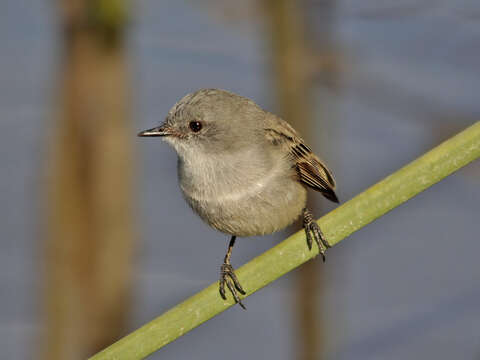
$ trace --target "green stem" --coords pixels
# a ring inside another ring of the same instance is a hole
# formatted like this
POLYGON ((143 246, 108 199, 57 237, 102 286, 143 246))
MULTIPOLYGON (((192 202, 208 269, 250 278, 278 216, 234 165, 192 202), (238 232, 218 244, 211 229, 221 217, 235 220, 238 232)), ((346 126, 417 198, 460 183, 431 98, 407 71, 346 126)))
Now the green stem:
MULTIPOLYGON (((332 245, 337 243, 376 219, 467 164, 480 157, 480 121, 458 134, 419 158, 337 208, 320 219, 319 223, 326 237, 332 245)), ((105 359, 142 359, 235 304, 231 298, 224 302, 220 297, 218 291, 218 281, 130 334, 91 358, 96 360, 105 359)), ((237 274, 248 295, 252 294, 286 273, 314 257, 318 254, 317 249, 309 251, 306 245, 304 232, 300 231, 238 269, 237 274)))

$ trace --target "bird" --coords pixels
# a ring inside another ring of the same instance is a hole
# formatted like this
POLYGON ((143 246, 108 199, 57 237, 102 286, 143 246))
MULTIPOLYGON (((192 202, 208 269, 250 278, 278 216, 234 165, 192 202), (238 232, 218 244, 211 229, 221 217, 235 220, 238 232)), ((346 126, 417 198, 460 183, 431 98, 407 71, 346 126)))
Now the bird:
POLYGON ((210 226, 231 237, 220 270, 219 292, 222 299, 227 300, 225 285, 237 303, 245 309, 239 294, 246 295, 231 263, 231 257, 236 238, 270 234, 285 228, 302 216, 307 245, 310 250, 315 241, 324 262, 326 251, 330 246, 319 226, 314 220, 312 212, 307 208, 307 188, 315 190, 331 201, 338 203, 338 198, 335 192, 336 184, 332 173, 288 122, 258 106, 254 101, 226 90, 216 89, 201 89, 185 96, 171 108, 161 125, 137 133, 141 137, 160 137, 175 149, 178 157, 178 180, 183 197, 196 214, 210 226))

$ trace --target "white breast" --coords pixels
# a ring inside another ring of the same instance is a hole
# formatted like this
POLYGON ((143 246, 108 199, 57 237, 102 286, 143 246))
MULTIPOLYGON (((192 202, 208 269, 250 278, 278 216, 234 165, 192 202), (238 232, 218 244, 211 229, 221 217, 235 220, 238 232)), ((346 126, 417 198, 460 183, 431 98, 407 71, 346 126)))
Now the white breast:
POLYGON ((263 157, 253 150, 247 150, 240 154, 233 154, 210 156, 198 154, 185 160, 179 160, 179 176, 180 186, 184 195, 197 201, 206 201, 214 203, 235 202, 242 201, 262 192, 276 178, 286 171, 286 166, 280 161, 263 157))
POLYGON ((287 160, 270 154, 262 154, 256 149, 250 149, 241 154, 206 156, 200 154, 179 158, 179 178, 180 186, 185 198, 191 207, 210 225, 223 232, 240 236, 260 235, 273 232, 283 228, 295 220, 301 212, 306 200, 306 192, 303 186, 293 179, 291 166, 287 160))

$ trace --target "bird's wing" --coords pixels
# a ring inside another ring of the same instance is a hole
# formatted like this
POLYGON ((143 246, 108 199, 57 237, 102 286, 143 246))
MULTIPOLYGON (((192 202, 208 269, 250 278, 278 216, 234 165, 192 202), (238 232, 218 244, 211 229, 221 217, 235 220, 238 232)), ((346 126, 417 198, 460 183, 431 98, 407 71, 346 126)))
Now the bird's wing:
POLYGON ((297 133, 286 121, 268 112, 265 119, 265 128, 267 140, 276 146, 281 146, 285 148, 294 161, 294 165, 297 171, 298 179, 303 183, 313 189, 322 193, 325 197, 334 202, 338 203, 338 199, 335 193, 335 181, 330 171, 326 166, 312 151, 304 142, 302 138, 297 133))

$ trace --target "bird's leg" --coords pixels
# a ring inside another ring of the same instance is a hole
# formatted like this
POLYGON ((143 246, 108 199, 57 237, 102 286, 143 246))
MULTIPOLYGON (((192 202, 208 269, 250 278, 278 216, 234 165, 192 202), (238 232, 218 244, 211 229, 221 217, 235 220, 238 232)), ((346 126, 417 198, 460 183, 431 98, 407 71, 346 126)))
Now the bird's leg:
POLYGON ((230 262, 230 259, 235 241, 237 236, 232 236, 228 248, 227 252, 225 256, 224 261, 221 267, 219 287, 219 291, 221 296, 225 301, 227 298, 225 292, 225 284, 232 294, 235 300, 242 308, 246 310, 246 308, 238 296, 237 291, 244 295, 246 294, 245 290, 241 286, 239 281, 230 262))
POLYGON ((312 213, 307 208, 303 208, 303 224, 306 232, 307 244, 311 251, 312 245, 312 240, 315 240, 319 248, 319 252, 321 255, 324 262, 325 262, 325 253, 327 249, 331 247, 326 240, 318 224, 314 221, 312 213))

